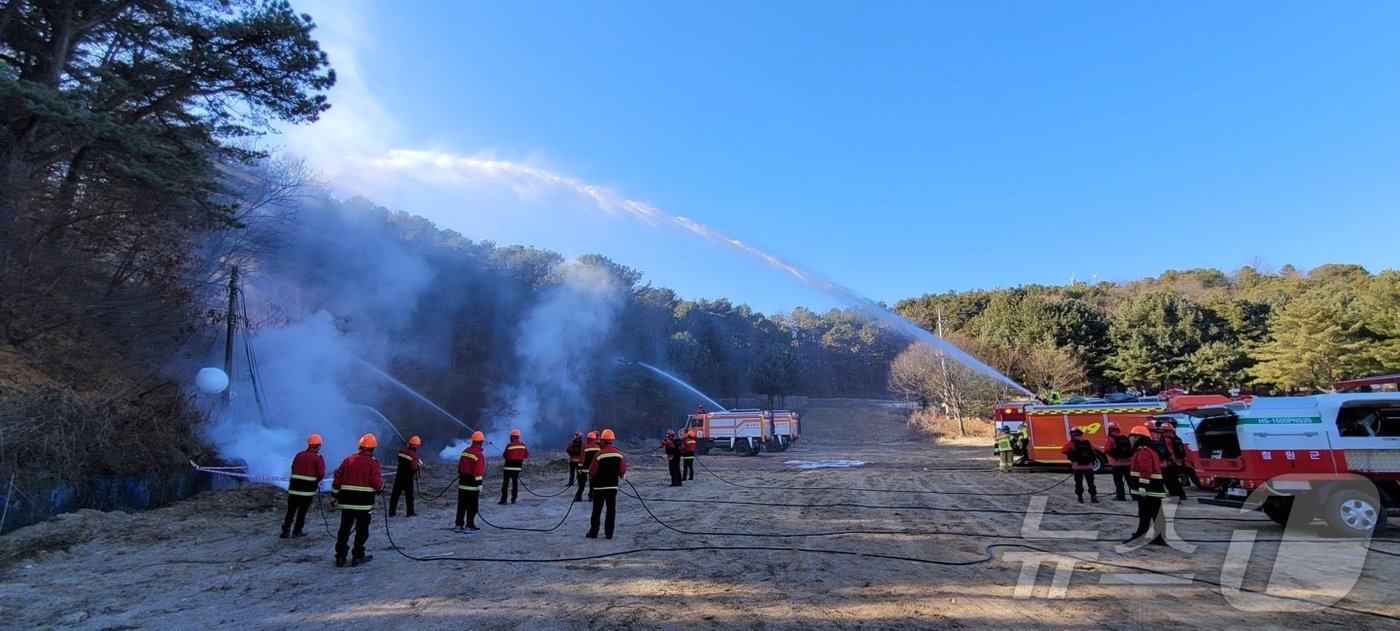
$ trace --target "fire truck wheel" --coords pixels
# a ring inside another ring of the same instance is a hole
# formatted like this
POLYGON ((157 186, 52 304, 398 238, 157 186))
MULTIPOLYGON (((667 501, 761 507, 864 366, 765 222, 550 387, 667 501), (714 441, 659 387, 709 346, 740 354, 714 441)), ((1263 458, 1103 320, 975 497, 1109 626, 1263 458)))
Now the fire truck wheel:
POLYGON ((1101 454, 1096 456, 1094 470, 1092 471, 1096 474, 1110 474, 1111 468, 1106 457, 1101 454))
POLYGON ((1384 529, 1386 518, 1385 510, 1378 499, 1373 495, 1356 489, 1341 489, 1332 493, 1325 502, 1323 517, 1332 533, 1344 537, 1369 537, 1374 533, 1384 529))
POLYGON ((707 442, 701 443, 698 447, 698 454, 702 456, 710 455, 709 454, 711 450, 711 445, 707 442))
POLYGON ((1294 498, 1290 497, 1278 497, 1266 500, 1261 507, 1262 512, 1272 521, 1281 526, 1287 526, 1294 503, 1294 498))

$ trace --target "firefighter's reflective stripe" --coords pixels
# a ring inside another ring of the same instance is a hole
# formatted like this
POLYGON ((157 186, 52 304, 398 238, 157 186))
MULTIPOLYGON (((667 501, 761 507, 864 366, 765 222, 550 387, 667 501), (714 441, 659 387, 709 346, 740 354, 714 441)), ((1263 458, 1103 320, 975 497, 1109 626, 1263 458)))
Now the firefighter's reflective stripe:
POLYGON ((458 487, 460 490, 471 491, 479 491, 483 478, 482 476, 474 476, 470 478, 472 485, 466 484, 468 481, 468 477, 464 475, 459 475, 459 480, 458 487))
POLYGON ((1158 473, 1149 475, 1151 477, 1142 477, 1139 472, 1130 471, 1130 476, 1135 479, 1138 483, 1136 487, 1131 489, 1131 493, 1135 495, 1142 495, 1148 497, 1154 497, 1165 498, 1166 496, 1164 481, 1162 474, 1158 473))
POLYGON ((344 485, 337 490, 337 508, 344 510, 359 510, 368 511, 374 509, 374 497, 375 491, 372 487, 344 485))
POLYGON ((398 453, 398 459, 408 461, 410 467, 414 460, 414 458, 407 454, 403 453, 398 453))
POLYGON ((289 482, 288 493, 293 495, 306 496, 313 496, 316 494, 318 485, 315 477, 296 474, 291 474, 289 482))
POLYGON ((622 454, 615 452, 600 453, 597 457, 597 462, 599 466, 599 476, 594 479, 601 478, 606 479, 610 474, 613 481, 613 486, 592 486, 593 490, 620 490, 617 481, 620 476, 613 472, 605 473, 602 469, 604 461, 611 459, 622 459, 622 454))
POLYGON ((522 444, 512 444, 507 446, 503 457, 506 461, 503 467, 503 471, 522 471, 523 459, 514 457, 511 453, 512 451, 527 450, 526 446, 522 444))

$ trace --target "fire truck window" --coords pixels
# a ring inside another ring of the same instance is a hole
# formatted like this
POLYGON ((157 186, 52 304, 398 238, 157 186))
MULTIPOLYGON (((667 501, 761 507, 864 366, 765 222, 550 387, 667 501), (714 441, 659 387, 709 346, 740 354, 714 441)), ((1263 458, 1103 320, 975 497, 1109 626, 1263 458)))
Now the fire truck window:
POLYGON ((1339 411, 1337 421, 1339 434, 1343 437, 1400 437, 1400 405, 1391 402, 1343 406, 1339 411))
POLYGON ((1400 437, 1400 408, 1393 408, 1379 411, 1375 429, 1375 435, 1383 437, 1400 437))

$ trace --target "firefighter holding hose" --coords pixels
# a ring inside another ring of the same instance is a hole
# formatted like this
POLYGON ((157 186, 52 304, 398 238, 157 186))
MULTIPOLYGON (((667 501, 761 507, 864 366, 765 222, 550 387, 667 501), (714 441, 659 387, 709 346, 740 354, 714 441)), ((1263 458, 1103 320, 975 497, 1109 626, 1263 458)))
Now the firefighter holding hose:
POLYGON ((682 462, 683 466, 682 479, 694 480, 694 463, 697 443, 694 429, 688 429, 685 434, 685 438, 682 444, 682 462))
POLYGON ((486 468, 486 461, 483 450, 485 435, 480 431, 475 431, 471 437, 471 445, 462 452, 459 459, 458 472, 459 476, 458 485, 459 493, 454 532, 470 534, 480 530, 475 524, 475 518, 478 513, 480 492, 486 468))
POLYGON ((682 446, 676 437, 676 432, 672 429, 667 429, 665 438, 660 442, 666 456, 670 478, 670 486, 675 487, 682 486, 681 469, 680 467, 682 446))
POLYGON ((584 439, 584 434, 581 432, 576 432, 570 442, 566 445, 565 452, 569 459, 569 478, 566 487, 574 485, 578 475, 579 466, 581 461, 584 439))
POLYGON ((351 567, 371 561, 373 557, 365 554, 365 544, 368 538, 370 521, 377 494, 383 491, 381 464, 372 456, 378 442, 373 434, 364 434, 358 442, 359 450, 342 461, 334 473, 332 489, 332 504, 341 511, 341 520, 335 548, 335 567, 345 567, 347 553, 351 554, 351 567), (353 550, 349 544, 349 538, 353 529, 355 535, 353 550))
POLYGON ((292 465, 288 489, 287 512, 281 529, 280 538, 299 537, 305 536, 303 529, 307 512, 319 488, 319 483, 325 478, 325 462, 319 451, 322 444, 322 437, 318 434, 311 434, 307 441, 307 448, 295 456, 292 465))
POLYGON ((414 507, 414 484, 422 462, 418 455, 417 449, 421 444, 421 438, 415 435, 411 437, 398 453, 398 466, 391 493, 388 513, 391 518, 397 514, 397 507, 400 496, 404 496, 407 517, 417 516, 414 507))
POLYGON ((999 472, 1009 472, 1012 470, 1013 458, 1013 453, 1011 433, 1007 427, 1003 425, 999 429, 996 437, 994 450, 1000 459, 999 472))
POLYGON ((596 539, 598 534, 601 514, 606 508, 606 518, 603 523, 606 539, 612 539, 614 533, 616 498, 621 480, 627 468, 623 454, 612 445, 616 434, 610 429, 604 429, 600 437, 602 445, 589 468, 589 475, 594 497, 589 531, 584 536, 596 539))
MULTIPOLYGON (((586 486, 590 485, 590 468, 601 448, 596 442, 597 432, 589 432, 584 443, 578 478, 578 487, 573 502, 581 502, 586 486)), ((589 500, 593 502, 593 495, 590 487, 589 492, 589 500)))
POLYGON ((510 503, 514 504, 517 500, 519 487, 519 478, 525 461, 529 456, 528 448, 521 438, 521 429, 512 429, 510 433, 510 441, 502 452, 503 466, 503 479, 499 504, 503 505, 507 503, 507 491, 509 490, 510 503))

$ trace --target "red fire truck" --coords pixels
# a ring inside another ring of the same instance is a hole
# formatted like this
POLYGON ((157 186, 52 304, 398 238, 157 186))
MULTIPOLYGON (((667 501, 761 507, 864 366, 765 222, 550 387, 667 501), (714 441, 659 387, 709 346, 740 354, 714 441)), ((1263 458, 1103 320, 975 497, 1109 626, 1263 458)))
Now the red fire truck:
MULTIPOLYGON (((1260 509, 1274 522, 1285 525, 1291 520, 1322 520, 1332 532, 1346 536, 1367 536, 1384 528, 1387 514, 1400 506, 1400 393, 1392 391, 1313 395, 1298 397, 1258 397, 1251 401, 1193 410, 1199 451, 1198 472, 1218 493, 1212 503, 1260 509)), ((1389 381, 1361 380, 1339 383, 1339 389, 1400 383, 1400 375, 1388 376, 1389 381)))
MULTIPOLYGON (((1228 403, 1231 399, 1222 395, 1194 395, 1176 391, 1170 391, 1157 396, 1145 397, 1122 397, 1117 400, 1078 398, 1055 404, 1047 404, 1036 401, 1017 401, 998 403, 995 413, 998 428, 1005 426, 1015 435, 1023 425, 1027 428, 1026 460, 1030 464, 1069 464, 1068 460, 1060 450, 1070 439, 1070 429, 1079 428, 1096 449, 1101 448, 1107 437, 1107 425, 1111 422, 1118 424, 1124 434, 1154 417, 1181 410, 1228 403)), ((1108 464, 1106 456, 1100 454, 1096 471, 1106 471, 1108 464)), ((1189 431, 1183 431, 1182 436, 1190 452, 1193 445, 1189 440, 1189 431)), ((1188 457, 1188 476, 1192 458, 1188 457)))

